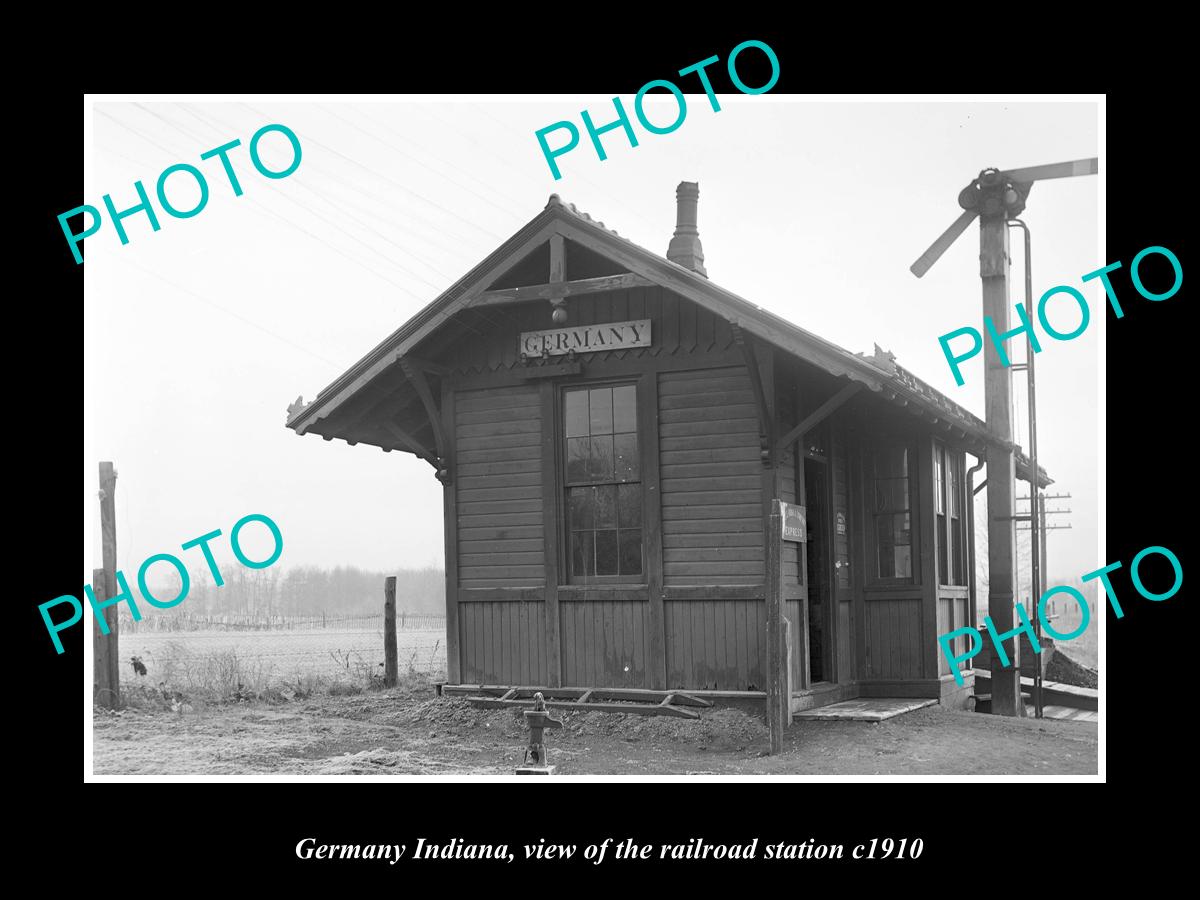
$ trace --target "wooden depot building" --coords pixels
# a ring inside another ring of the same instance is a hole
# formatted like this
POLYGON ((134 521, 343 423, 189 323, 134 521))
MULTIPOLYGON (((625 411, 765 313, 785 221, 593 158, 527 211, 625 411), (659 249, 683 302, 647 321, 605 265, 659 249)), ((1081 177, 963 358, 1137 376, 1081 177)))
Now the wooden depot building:
MULTIPOLYGON (((297 432, 414 454, 430 464, 444 487, 448 684, 745 692, 765 690, 765 530, 774 498, 805 507, 808 540, 782 544, 782 590, 793 650, 787 657, 793 711, 857 697, 925 697, 961 707, 973 689, 973 677, 957 687, 938 644, 937 635, 974 622, 971 471, 965 454, 981 457, 989 437, 984 422, 917 378, 877 347, 872 355, 850 353, 708 281, 697 226, 698 185, 684 181, 677 190, 677 226, 665 258, 636 245, 553 195, 541 213, 307 404, 291 404, 287 425, 297 432)), ((1017 475, 1029 479, 1028 461, 1017 453, 1017 475)))

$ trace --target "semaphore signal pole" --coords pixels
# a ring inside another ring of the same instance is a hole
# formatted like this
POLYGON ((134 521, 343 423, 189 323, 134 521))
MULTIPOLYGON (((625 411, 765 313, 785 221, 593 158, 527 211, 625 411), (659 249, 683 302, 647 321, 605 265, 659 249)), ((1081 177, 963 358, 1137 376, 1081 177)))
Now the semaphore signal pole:
MULTIPOLYGON (((1035 181, 1097 174, 1098 160, 1094 158, 1011 170, 985 169, 959 194, 958 202, 963 212, 909 269, 921 278, 977 217, 980 223, 980 271, 985 322, 994 339, 984 343, 986 426, 990 433, 985 455, 987 467, 989 591, 988 606, 993 638, 1013 633, 1016 564, 1015 557, 1015 463, 1011 401, 1011 371, 999 355, 998 344, 1024 331, 1032 335, 1030 321, 1010 333, 1010 264, 1009 221, 1020 214, 1035 181)), ((1019 642, 1014 635, 1001 642, 1012 664, 1008 667, 992 667, 992 713, 1011 716, 1026 715, 1020 688, 1019 642)), ((1029 477, 1036 493, 1038 476, 1035 462, 1029 477)))

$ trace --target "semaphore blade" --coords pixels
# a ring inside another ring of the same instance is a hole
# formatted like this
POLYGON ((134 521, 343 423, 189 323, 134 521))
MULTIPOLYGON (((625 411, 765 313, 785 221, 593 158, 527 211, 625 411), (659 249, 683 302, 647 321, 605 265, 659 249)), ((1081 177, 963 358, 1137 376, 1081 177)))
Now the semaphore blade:
POLYGON ((1003 175, 1012 181, 1023 182, 1098 174, 1098 157, 1004 171, 1003 175))
POLYGON ((922 277, 966 229, 977 216, 977 212, 973 210, 965 210, 952 224, 925 252, 909 269, 918 278, 922 277))

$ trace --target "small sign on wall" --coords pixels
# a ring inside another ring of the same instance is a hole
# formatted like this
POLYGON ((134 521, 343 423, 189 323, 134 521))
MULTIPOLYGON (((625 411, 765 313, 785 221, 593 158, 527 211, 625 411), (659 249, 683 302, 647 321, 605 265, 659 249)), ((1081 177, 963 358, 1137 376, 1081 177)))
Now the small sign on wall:
POLYGON ((806 530, 805 507, 780 501, 782 520, 782 537, 784 541, 801 542, 806 541, 806 530))

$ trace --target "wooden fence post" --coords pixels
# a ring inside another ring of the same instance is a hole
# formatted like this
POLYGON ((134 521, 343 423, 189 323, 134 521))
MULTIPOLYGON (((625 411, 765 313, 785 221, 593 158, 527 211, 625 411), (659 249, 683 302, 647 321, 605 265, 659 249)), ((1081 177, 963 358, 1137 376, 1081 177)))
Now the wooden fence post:
POLYGON ((783 529, 783 523, 779 502, 773 499, 766 538, 766 667, 767 718, 770 731, 770 751, 772 755, 782 752, 784 727, 791 713, 791 698, 787 695, 784 668, 786 661, 781 557, 783 529))
POLYGON ((384 683, 386 687, 394 687, 398 680, 398 658, 396 624, 396 576, 387 576, 385 583, 384 634, 385 668, 384 683))
MULTIPOLYGON (((94 681, 97 690, 96 699, 102 706, 113 709, 120 708, 119 671, 118 604, 103 609, 104 620, 109 630, 108 636, 101 633, 98 622, 94 626, 93 638, 94 654, 94 681)), ((117 593, 116 563, 115 489, 116 475, 112 462, 99 462, 99 469, 103 575, 98 583, 93 574, 93 591, 105 601, 117 593)))
MULTIPOLYGON (((100 618, 93 616, 94 686, 94 702, 103 707, 114 709, 119 705, 119 682, 114 682, 114 660, 110 660, 110 654, 114 649, 109 639, 116 634, 104 635, 100 628, 100 618)), ((110 597, 115 584, 111 588, 104 568, 93 569, 92 587, 95 594, 102 600, 110 597)), ((112 625, 107 614, 110 610, 106 609, 104 619, 112 629, 112 625)), ((119 680, 119 669, 116 676, 119 680)))

